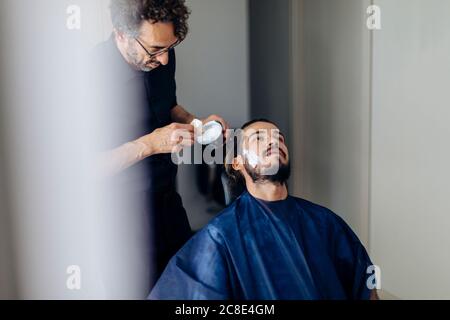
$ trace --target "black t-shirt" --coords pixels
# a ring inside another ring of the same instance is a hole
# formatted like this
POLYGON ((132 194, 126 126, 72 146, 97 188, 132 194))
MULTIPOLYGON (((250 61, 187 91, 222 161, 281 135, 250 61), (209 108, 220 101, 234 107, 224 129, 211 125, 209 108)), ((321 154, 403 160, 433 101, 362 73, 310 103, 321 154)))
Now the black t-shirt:
MULTIPOLYGON (((101 126, 107 130, 100 136, 100 148, 105 151, 119 147, 125 143, 133 141, 171 123, 171 109, 177 105, 175 73, 176 66, 175 53, 172 49, 169 53, 169 63, 165 66, 161 66, 149 72, 136 71, 125 60, 118 49, 113 36, 109 40, 96 47, 93 60, 97 71, 98 81, 97 103, 100 113, 100 118, 104 120, 101 126)), ((170 154, 152 156, 125 170, 113 178, 114 182, 128 191, 134 192, 147 191, 163 191, 174 188, 177 170, 177 166, 172 162, 170 154)))

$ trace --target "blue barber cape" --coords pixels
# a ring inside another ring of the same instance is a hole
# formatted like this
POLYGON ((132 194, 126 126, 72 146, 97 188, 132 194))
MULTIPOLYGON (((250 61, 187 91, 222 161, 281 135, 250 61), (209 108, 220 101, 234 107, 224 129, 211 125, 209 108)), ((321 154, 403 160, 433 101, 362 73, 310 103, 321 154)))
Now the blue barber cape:
POLYGON ((284 201, 268 202, 257 199, 246 192, 189 241, 172 259, 151 293, 148 299, 165 300, 277 300, 348 299, 369 299, 371 293, 366 283, 370 275, 367 270, 372 264, 365 249, 354 233, 342 219, 328 209, 299 198, 289 197, 284 201))

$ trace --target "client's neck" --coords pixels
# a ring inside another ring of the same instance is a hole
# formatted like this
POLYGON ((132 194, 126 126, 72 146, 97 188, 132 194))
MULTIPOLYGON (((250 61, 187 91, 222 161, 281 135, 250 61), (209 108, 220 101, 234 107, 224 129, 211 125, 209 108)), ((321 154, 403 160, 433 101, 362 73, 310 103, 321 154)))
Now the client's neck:
POLYGON ((266 201, 278 201, 287 199, 288 193, 287 187, 285 183, 282 184, 270 182, 256 183, 248 181, 246 184, 248 192, 254 197, 266 201))

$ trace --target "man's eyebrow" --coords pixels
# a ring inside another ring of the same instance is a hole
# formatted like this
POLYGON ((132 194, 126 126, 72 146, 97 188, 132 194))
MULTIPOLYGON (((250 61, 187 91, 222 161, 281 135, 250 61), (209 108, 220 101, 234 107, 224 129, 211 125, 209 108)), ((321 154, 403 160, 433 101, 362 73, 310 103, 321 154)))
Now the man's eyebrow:
MULTIPOLYGON (((269 129, 258 129, 258 130, 252 133, 248 138, 249 139, 255 135, 259 135, 260 134, 264 131, 268 131, 269 129)), ((285 139, 285 135, 278 129, 270 129, 270 130, 277 131, 279 135, 283 137, 283 139, 285 139)))
POLYGON ((254 132, 251 134, 250 135, 248 138, 249 139, 255 135, 258 135, 262 133, 263 132, 261 131, 265 129, 259 129, 258 130, 254 132))

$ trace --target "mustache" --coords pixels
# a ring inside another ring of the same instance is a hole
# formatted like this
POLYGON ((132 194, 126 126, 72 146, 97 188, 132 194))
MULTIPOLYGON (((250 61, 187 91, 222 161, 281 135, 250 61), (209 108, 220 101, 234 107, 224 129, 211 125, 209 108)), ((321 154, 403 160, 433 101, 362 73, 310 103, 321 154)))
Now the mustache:
POLYGON ((275 145, 277 146, 269 146, 266 150, 264 154, 266 156, 268 156, 275 152, 279 153, 285 157, 287 156, 286 154, 279 145, 275 145))

